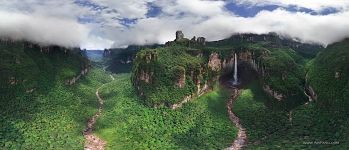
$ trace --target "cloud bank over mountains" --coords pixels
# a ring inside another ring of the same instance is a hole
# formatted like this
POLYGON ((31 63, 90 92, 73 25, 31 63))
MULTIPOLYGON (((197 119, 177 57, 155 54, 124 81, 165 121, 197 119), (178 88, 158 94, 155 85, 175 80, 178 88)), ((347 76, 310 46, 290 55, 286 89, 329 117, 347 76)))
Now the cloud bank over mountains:
POLYGON ((80 46, 79 43, 81 43, 85 40, 89 30, 87 27, 78 23, 74 20, 68 19, 60 19, 48 17, 49 16, 32 15, 16 13, 12 13, 0 11, 0 16, 1 20, 0 25, 0 34, 4 37, 10 37, 15 40, 20 40, 24 39, 39 43, 45 45, 55 44, 70 47, 80 46))
POLYGON ((280 1, 276 0, 262 0, 257 2, 252 0, 189 0, 131 0, 127 1, 121 0, 49 0, 45 1, 37 0, 0 0, 0 37, 10 37, 16 39, 24 39, 43 44, 55 44, 68 47, 74 47, 78 46, 89 49, 101 49, 115 47, 124 47, 134 44, 143 44, 164 43, 175 38, 174 31, 183 30, 187 37, 198 36, 203 36, 210 40, 217 40, 225 38, 237 33, 261 33, 275 32, 290 37, 299 39, 304 42, 314 42, 326 45, 340 40, 349 36, 349 1, 335 0, 330 2, 319 0, 308 1, 304 0, 293 1, 289 0, 280 1), (256 11, 255 15, 248 17, 244 16, 242 9, 249 11, 256 11), (231 5, 236 7, 227 7, 231 5))

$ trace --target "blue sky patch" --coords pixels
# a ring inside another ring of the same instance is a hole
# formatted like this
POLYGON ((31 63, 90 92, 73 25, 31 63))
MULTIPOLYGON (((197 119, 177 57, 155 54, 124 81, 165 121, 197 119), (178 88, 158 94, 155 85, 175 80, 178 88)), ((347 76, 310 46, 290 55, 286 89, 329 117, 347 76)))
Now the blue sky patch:
POLYGON ((125 18, 121 19, 118 19, 120 24, 125 25, 123 26, 129 27, 131 25, 136 23, 138 19, 132 19, 125 18))
POLYGON ((148 17, 155 17, 161 14, 162 13, 162 9, 154 4, 155 3, 149 3, 147 5, 148 7, 148 11, 146 15, 148 17))
POLYGON ((321 11, 322 12, 317 12, 311 9, 302 7, 299 7, 295 5, 290 5, 286 7, 277 5, 270 5, 258 6, 254 5, 238 4, 232 2, 227 4, 226 3, 225 8, 228 10, 239 16, 244 17, 252 17, 256 16, 259 12, 264 11, 272 11, 277 9, 280 8, 284 9, 290 12, 300 12, 307 13, 313 15, 327 15, 339 12, 337 9, 333 8, 326 8, 321 11))
POLYGON ((229 4, 225 5, 225 8, 230 11, 239 16, 244 17, 253 17, 259 13, 261 11, 265 10, 272 11, 280 7, 276 5, 259 6, 255 6, 245 5, 244 4, 240 5, 235 3, 227 3, 229 4))

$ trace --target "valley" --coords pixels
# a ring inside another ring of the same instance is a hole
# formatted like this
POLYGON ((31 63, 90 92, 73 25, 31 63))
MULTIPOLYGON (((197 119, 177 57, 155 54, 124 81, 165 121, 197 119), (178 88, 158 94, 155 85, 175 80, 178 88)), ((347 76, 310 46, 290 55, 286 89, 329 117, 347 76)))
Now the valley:
POLYGON ((215 0, 0 0, 0 150, 349 150, 349 0, 215 0))
POLYGON ((164 45, 138 47, 131 53, 120 50, 90 51, 71 50, 67 51, 59 47, 48 48, 45 52, 34 46, 22 46, 23 43, 1 44, 1 83, 1 114, 0 145, 6 149, 182 149, 343 149, 348 147, 348 136, 349 132, 346 128, 349 122, 346 104, 347 92, 344 83, 348 81, 348 69, 346 65, 328 66, 334 70, 327 71, 324 65, 313 65, 327 61, 328 57, 342 57, 342 62, 334 62, 334 64, 345 64, 348 59, 346 51, 340 51, 347 48, 347 41, 330 46, 318 54, 308 54, 298 53, 301 49, 293 50, 294 41, 282 42, 274 34, 260 35, 246 34, 215 42, 191 41, 184 38, 175 40, 164 45), (341 90, 333 92, 337 95, 327 95, 323 85, 328 85, 341 90), (339 81, 328 83, 320 79, 320 75, 324 78, 333 78, 339 81), (337 101, 326 101, 325 95, 337 101), (324 143, 326 144, 307 144, 312 142, 324 143))

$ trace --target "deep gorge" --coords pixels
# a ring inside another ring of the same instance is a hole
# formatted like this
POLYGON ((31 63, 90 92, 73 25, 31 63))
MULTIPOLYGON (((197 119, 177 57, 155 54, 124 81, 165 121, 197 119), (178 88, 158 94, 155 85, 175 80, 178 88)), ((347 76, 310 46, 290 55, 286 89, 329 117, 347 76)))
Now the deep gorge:
POLYGON ((90 133, 105 141, 105 149, 145 149, 149 148, 170 149, 203 149, 207 148, 218 149, 230 147, 239 130, 230 122, 226 108, 230 96, 235 96, 226 89, 238 87, 241 92, 231 107, 234 114, 239 117, 241 125, 245 130, 248 141, 244 147, 245 149, 266 148, 278 148, 281 142, 287 148, 343 148, 347 146, 346 139, 347 131, 345 127, 348 123, 346 109, 347 85, 341 84, 348 82, 347 67, 347 40, 329 46, 319 54, 305 55, 296 47, 318 47, 280 39, 274 34, 258 35, 247 34, 234 36, 225 40, 210 42, 203 40, 191 40, 181 37, 165 45, 145 46, 134 46, 129 53, 117 48, 95 53, 101 56, 87 60, 87 51, 57 47, 42 48, 38 45, 18 41, 1 43, 1 110, 1 125, 0 144, 9 149, 41 147, 51 149, 49 147, 82 149, 86 143, 81 132, 86 128, 86 123, 96 112, 102 111, 90 133), (334 145, 303 145, 304 141, 326 140, 330 138, 341 143, 334 145), (95 96, 97 88, 100 98, 105 101, 101 110, 95 96), (235 69, 235 56, 236 54, 238 85, 233 85, 235 69), (325 85, 335 87, 336 91, 328 92, 325 85), (327 63, 335 57, 341 59, 331 63, 327 63), (311 102, 307 96, 311 97, 311 102))

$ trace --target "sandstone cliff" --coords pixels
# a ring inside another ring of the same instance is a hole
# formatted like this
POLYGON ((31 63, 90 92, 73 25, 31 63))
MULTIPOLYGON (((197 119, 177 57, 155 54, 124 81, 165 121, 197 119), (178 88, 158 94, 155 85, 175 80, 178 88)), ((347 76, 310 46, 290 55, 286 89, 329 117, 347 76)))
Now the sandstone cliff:
MULTIPOLYGON (((175 41, 166 43, 167 47, 161 48, 144 50, 138 53, 134 64, 132 81, 138 94, 142 97, 146 104, 155 107, 160 107, 164 106, 172 108, 177 108, 181 106, 185 103, 211 90, 214 85, 221 75, 228 74, 233 72, 235 53, 237 57, 238 66, 243 66, 255 70, 250 74, 257 74, 266 93, 278 101, 289 101, 289 98, 304 96, 303 89, 303 82, 302 68, 296 64, 294 50, 285 48, 270 48, 268 43, 267 47, 252 45, 241 46, 239 43, 231 48, 203 47, 202 46, 194 47, 181 43, 186 41, 182 32, 177 32, 175 41)), ((240 35, 242 39, 252 42, 260 40, 265 41, 271 40, 278 41, 275 35, 269 35, 254 37, 240 35)), ((197 41, 195 37, 189 41, 197 41)), ((212 43, 207 44, 212 46, 212 43)))

